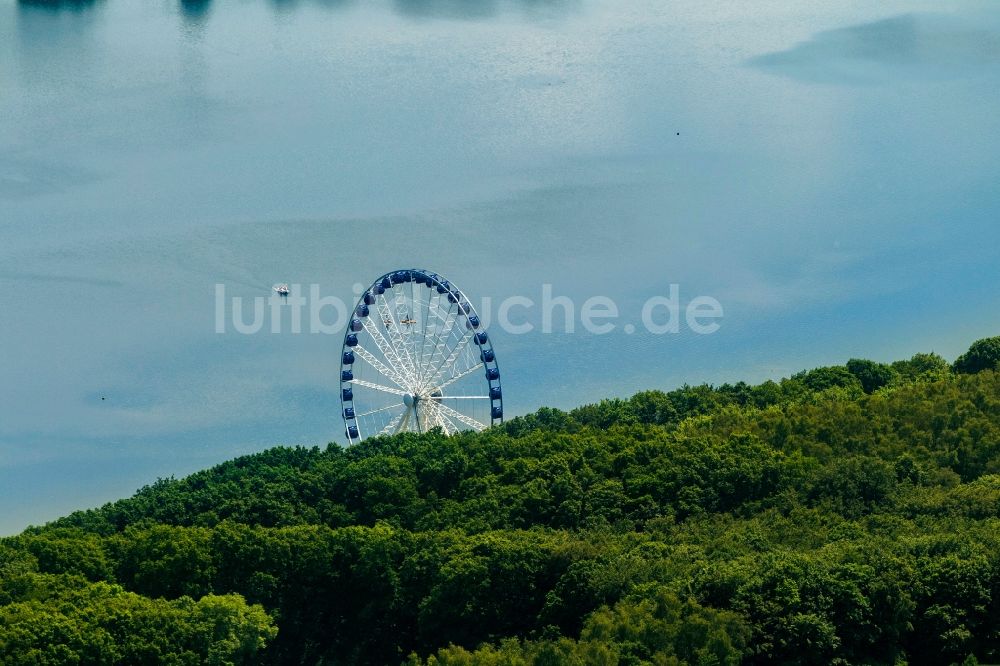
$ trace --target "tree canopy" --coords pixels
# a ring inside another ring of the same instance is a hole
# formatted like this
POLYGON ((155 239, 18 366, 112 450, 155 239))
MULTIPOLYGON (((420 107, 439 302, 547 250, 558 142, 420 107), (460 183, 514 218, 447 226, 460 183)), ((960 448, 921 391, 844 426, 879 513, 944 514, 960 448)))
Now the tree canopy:
POLYGON ((546 408, 487 431, 448 437, 438 431, 372 439, 352 447, 278 447, 178 479, 162 479, 127 498, 0 540, 0 663, 9 664, 934 664, 1000 660, 1000 374, 988 362, 993 338, 975 343, 952 367, 932 353, 888 364, 857 359, 757 385, 687 386, 562 411, 546 408))

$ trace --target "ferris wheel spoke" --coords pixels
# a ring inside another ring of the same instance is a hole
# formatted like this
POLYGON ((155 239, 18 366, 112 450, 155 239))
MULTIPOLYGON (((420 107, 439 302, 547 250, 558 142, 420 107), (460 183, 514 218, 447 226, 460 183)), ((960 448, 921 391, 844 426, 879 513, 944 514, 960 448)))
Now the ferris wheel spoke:
MULTIPOLYGON (((441 319, 444 323, 441 330, 438 334, 438 339, 436 344, 432 350, 431 354, 424 369, 428 373, 424 378, 426 386, 426 381, 436 373, 436 369, 430 369, 434 366, 436 358, 444 359, 449 350, 448 342, 454 329, 454 326, 458 319, 456 308, 453 304, 445 313, 445 316, 441 319)), ((439 305, 436 311, 440 317, 440 309, 439 305)))
POLYGON ((409 395, 408 393, 400 389, 386 386, 372 382, 354 378, 350 383, 383 392, 395 395, 404 396, 409 395))
POLYGON ((434 402, 427 403, 431 405, 431 412, 434 416, 434 420, 447 435, 451 435, 455 429, 448 421, 434 402))
POLYGON ((457 434, 458 430, 441 411, 437 409, 437 404, 430 400, 427 404, 436 422, 447 435, 457 434))
POLYGON ((435 405, 435 412, 444 430, 449 434, 455 434, 459 432, 460 428, 453 423, 438 407, 438 405, 435 405))
POLYGON ((418 314, 418 305, 415 294, 415 283, 410 281, 410 289, 409 302, 406 301, 405 290, 401 289, 397 297, 397 319, 403 326, 401 333, 405 349, 409 357, 410 363, 416 370, 419 366, 416 344, 414 338, 415 327, 418 322, 416 318, 418 314))
POLYGON ((363 413, 357 414, 357 418, 363 417, 404 406, 404 403, 398 403, 396 404, 380 408, 370 410, 363 413))
POLYGON ((467 347, 469 342, 472 338, 467 332, 458 342, 447 358, 439 365, 429 383, 431 386, 435 383, 447 373, 453 366, 461 354, 467 347))
POLYGON ((462 424, 457 422, 450 418, 445 414, 441 413, 441 418, 448 426, 452 430, 451 434, 456 434, 462 430, 462 424))
POLYGON ((432 319, 432 302, 437 292, 432 291, 432 295, 428 296, 427 300, 423 302, 424 308, 424 315, 422 323, 422 338, 418 351, 418 363, 421 368, 421 376, 426 364, 432 360, 428 355, 433 349, 433 342, 434 338, 428 335, 428 331, 437 332, 437 323, 432 323, 433 319, 437 317, 436 310, 434 310, 432 319))
POLYGON ((412 410, 407 406, 401 416, 401 421, 397 425, 393 431, 393 434, 397 434, 404 431, 408 430, 409 421, 412 410))
MULTIPOLYGON (((405 372, 405 366, 399 357, 395 348, 391 343, 382 333, 369 317, 363 318, 363 326, 383 356, 391 363, 395 364, 400 370, 405 372)), ((376 360, 379 365, 397 376, 393 381, 401 386, 406 382, 399 373, 387 368, 388 367, 376 360), (396 381, 396 379, 402 380, 404 381, 396 381)), ((385 371, 380 370, 385 374, 385 371)))
POLYGON ((409 354, 407 353, 403 339, 399 329, 401 325, 393 315, 391 308, 385 294, 381 294, 378 306, 379 313, 386 330, 392 351, 393 360, 399 364, 402 371, 411 378, 416 379, 416 369, 409 354))
POLYGON ((386 378, 401 388, 405 386, 408 382, 394 370, 383 363, 369 351, 360 345, 353 347, 355 353, 386 378))
POLYGON ((448 351, 448 357, 441 353, 441 358, 434 370, 431 379, 432 383, 440 379, 455 362, 463 351, 469 338, 468 336, 464 335, 457 340, 454 347, 449 347, 445 350, 448 351))
POLYGON ((428 294, 426 298, 421 300, 424 310, 424 316, 423 327, 425 335, 424 338, 424 347, 422 351, 426 352, 427 335, 426 334, 429 326, 437 326, 433 322, 437 318, 436 309, 434 305, 435 300, 440 300, 440 296, 436 292, 434 286, 428 286, 428 294))
POLYGON ((419 378, 419 368, 413 336, 413 327, 416 321, 415 317, 416 313, 415 308, 414 283, 410 281, 410 297, 408 302, 407 299, 405 286, 393 290, 395 294, 395 315, 396 327, 408 365, 413 369, 414 381, 419 378))
POLYGON ((432 407, 429 409, 424 409, 427 415, 425 419, 426 427, 428 431, 436 427, 441 429, 443 432, 447 432, 444 425, 442 423, 440 415, 438 411, 432 407))
POLYGON ((442 415, 442 419, 447 423, 451 430, 453 434, 457 434, 461 431, 463 427, 461 423, 454 422, 454 420, 443 414, 442 415))
POLYGON ((437 401, 436 406, 437 409, 450 418, 454 419, 478 431, 486 430, 487 426, 474 419, 437 401))
POLYGON ((437 390, 442 390, 444 389, 465 377, 479 370, 484 367, 482 361, 472 367, 454 376, 444 383, 437 386, 437 390))
POLYGON ((394 417, 379 431, 378 435, 389 434, 395 432, 400 423, 403 419, 407 411, 405 410, 394 417))
POLYGON ((429 423, 431 427, 442 427, 439 414, 430 403, 428 403, 423 405, 422 410, 425 416, 425 424, 429 423))
POLYGON ((427 304, 428 309, 435 319, 443 324, 446 324, 449 318, 451 307, 446 310, 442 309, 441 304, 442 296, 436 293, 428 299, 427 304))
POLYGON ((434 352, 436 347, 440 324, 446 322, 446 317, 441 316, 440 304, 441 296, 436 294, 428 298, 426 305, 427 307, 427 318, 424 322, 423 326, 424 330, 424 339, 420 349, 420 362, 422 368, 434 362, 434 352), (428 323, 433 317, 434 323, 430 324, 431 335, 427 335, 428 323))
POLYGON ((476 396, 463 395, 459 396, 439 396, 432 399, 436 401, 447 400, 463 399, 466 400, 477 400, 481 399, 490 400, 490 396, 476 396))

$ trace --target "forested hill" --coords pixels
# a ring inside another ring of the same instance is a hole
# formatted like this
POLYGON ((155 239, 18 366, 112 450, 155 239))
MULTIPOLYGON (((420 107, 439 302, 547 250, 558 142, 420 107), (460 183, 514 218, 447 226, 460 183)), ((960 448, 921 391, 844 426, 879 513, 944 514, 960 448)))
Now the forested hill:
POLYGON ((371 440, 351 448, 278 448, 238 459, 180 480, 162 480, 131 497, 0 541, 0 663, 5 664, 773 664, 940 664, 1000 660, 1000 337, 977 342, 952 365, 930 353, 888 365, 858 360, 763 384, 685 387, 668 393, 651 391, 566 412, 546 409, 477 435, 410 434, 371 440))

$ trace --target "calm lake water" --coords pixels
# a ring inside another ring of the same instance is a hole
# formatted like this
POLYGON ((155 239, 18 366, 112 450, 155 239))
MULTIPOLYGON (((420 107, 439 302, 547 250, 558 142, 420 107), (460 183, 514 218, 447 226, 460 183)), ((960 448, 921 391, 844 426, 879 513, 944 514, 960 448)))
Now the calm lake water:
POLYGON ((976 338, 1000 333, 1000 9, 995 2, 779 2, 483 0, 100 0, 41 6, 0 0, 0 534, 127 494, 160 476, 179 475, 276 444, 322 444, 343 439, 337 398, 340 336, 215 333, 215 285, 224 284, 228 296, 268 296, 274 282, 319 284, 324 294, 352 298, 352 286, 397 267, 422 266, 443 273, 477 299, 524 295, 539 301, 543 283, 579 304, 590 295, 610 296, 622 312, 615 332, 511 335, 493 329, 509 415, 703 381, 763 380, 860 355, 886 361, 933 349, 951 359, 976 338), (648 297, 668 294, 671 282, 680 285, 681 301, 708 294, 725 307, 720 331, 712 335, 624 333, 648 297))

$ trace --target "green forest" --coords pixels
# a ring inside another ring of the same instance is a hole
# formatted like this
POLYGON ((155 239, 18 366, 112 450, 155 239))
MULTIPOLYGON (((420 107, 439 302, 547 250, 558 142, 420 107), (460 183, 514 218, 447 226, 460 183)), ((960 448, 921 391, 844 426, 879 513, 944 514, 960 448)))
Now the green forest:
POLYGON ((980 340, 952 364, 932 353, 888 364, 856 359, 756 385, 686 386, 668 392, 650 391, 565 411, 545 408, 486 431, 446 437, 440 431, 371 439, 353 447, 273 448, 179 479, 162 479, 124 499, 0 540, 0 663, 6 665, 121 664, 403 664, 420 665, 621 664, 931 664, 1000 663, 1000 337, 980 340))

